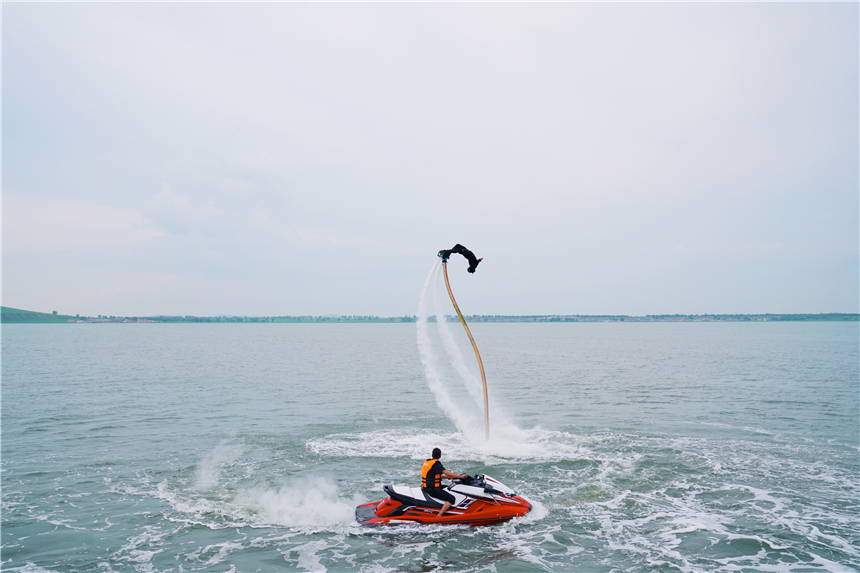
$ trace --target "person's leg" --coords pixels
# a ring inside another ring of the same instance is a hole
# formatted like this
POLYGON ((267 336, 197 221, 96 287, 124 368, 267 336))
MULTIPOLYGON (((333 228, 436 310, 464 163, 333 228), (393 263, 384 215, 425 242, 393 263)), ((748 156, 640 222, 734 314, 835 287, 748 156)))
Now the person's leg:
POLYGON ((443 505, 437 516, 437 517, 441 517, 451 506, 451 502, 446 501, 443 505))

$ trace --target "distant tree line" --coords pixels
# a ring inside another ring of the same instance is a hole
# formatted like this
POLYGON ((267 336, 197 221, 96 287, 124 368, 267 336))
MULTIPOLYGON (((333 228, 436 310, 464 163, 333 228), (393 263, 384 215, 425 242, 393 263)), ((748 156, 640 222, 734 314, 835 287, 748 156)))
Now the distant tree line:
POLYGON ((335 323, 378 322, 382 323, 401 322, 413 322, 415 317, 382 317, 370 315, 332 316, 270 316, 262 317, 240 316, 218 316, 212 317, 182 316, 167 316, 159 315, 148 318, 159 322, 182 323, 335 323))
MULTIPOLYGON (((741 321, 860 321, 860 314, 840 313, 796 314, 659 314, 640 316, 620 315, 466 315, 467 322, 644 322, 741 321)), ((375 315, 277 316, 226 316, 201 317, 192 315, 178 316, 161 315, 145 317, 126 317, 98 315, 98 322, 118 321, 151 321, 163 323, 414 323, 418 318, 414 316, 380 317, 375 315)), ((41 313, 6 307, 2 307, 2 323, 61 323, 91 321, 96 321, 89 317, 60 315, 55 311, 49 313, 41 313)), ((455 315, 444 315, 447 322, 456 322, 460 319, 455 315)), ((434 323, 437 317, 431 316, 427 320, 434 323)))

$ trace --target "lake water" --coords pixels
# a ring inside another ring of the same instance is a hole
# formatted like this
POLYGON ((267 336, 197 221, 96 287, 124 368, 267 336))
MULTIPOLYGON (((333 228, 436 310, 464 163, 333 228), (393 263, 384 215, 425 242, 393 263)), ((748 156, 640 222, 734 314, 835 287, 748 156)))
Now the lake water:
POLYGON ((489 442, 484 437, 477 368, 461 326, 452 323, 446 332, 431 324, 122 324, 2 325, 2 570, 7 571, 219 571, 357 571, 759 572, 860 571, 860 325, 856 323, 578 323, 470 325, 486 365, 491 404, 489 442), (419 484, 420 465, 435 445, 442 449, 444 465, 458 472, 490 474, 531 500, 535 510, 521 520, 479 528, 460 526, 365 528, 353 522, 356 504, 381 498, 384 483, 419 484))

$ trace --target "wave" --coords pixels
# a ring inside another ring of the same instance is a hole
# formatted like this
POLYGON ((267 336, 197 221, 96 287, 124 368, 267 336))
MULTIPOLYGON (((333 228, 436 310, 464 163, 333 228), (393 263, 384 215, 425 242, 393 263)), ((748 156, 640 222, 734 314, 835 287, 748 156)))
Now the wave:
POLYGON ((536 428, 525 430, 510 426, 506 426, 494 431, 494 436, 489 442, 483 439, 473 440, 461 432, 432 432, 417 428, 410 430, 394 428, 355 433, 341 433, 308 440, 306 444, 309 450, 321 456, 349 457, 406 458, 417 460, 425 460, 433 447, 440 447, 445 459, 456 461, 473 461, 489 465, 501 463, 537 463, 550 461, 577 460, 596 455, 585 445, 593 439, 562 432, 536 428))

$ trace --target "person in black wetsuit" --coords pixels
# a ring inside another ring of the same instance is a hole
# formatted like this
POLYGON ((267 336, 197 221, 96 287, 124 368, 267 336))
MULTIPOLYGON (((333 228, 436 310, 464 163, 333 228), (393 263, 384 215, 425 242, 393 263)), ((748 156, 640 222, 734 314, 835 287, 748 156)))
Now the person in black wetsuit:
POLYGON ((446 264, 451 254, 456 253, 463 255, 469 262, 468 273, 474 273, 478 265, 484 258, 478 258, 468 249, 460 244, 456 244, 452 249, 442 250, 438 252, 438 255, 446 264))
POLYGON ((432 454, 432 458, 425 461, 422 467, 422 489, 428 496, 445 501, 437 516, 440 517, 450 508, 455 499, 453 495, 441 488, 441 481, 442 477, 450 479, 456 478, 461 479, 467 477, 467 474, 459 475, 445 470, 440 460, 441 456, 441 451, 438 447, 433 449, 432 454))

